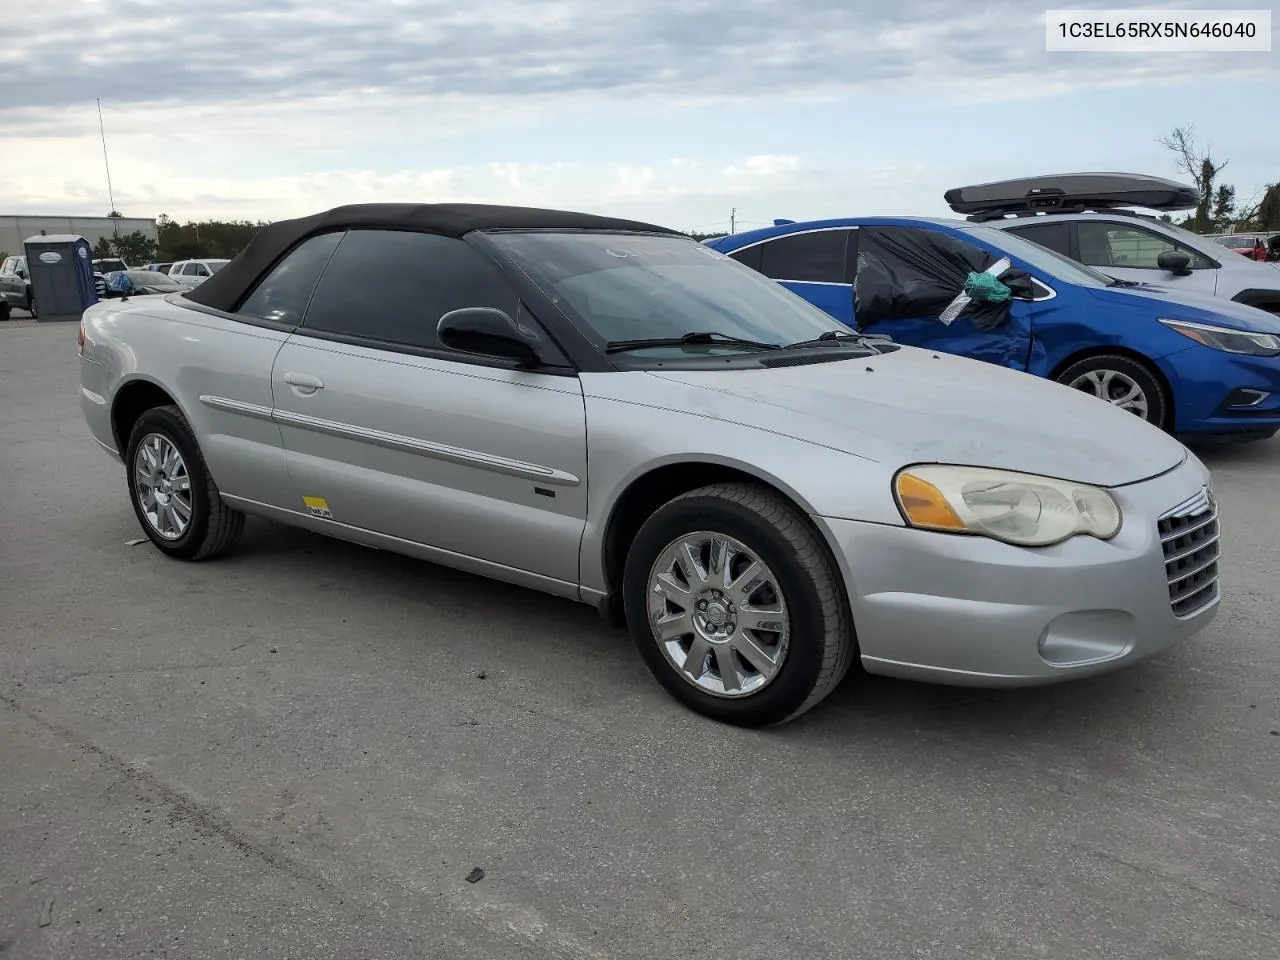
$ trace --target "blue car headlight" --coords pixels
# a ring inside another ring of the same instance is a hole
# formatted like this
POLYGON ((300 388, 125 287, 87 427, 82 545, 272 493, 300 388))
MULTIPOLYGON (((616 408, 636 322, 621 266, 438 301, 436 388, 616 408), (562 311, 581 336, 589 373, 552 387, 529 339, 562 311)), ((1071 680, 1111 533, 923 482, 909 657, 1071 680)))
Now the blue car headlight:
POLYGON ((1269 357, 1280 355, 1280 336, 1273 334, 1238 330, 1196 322, 1161 318, 1159 322, 1189 338, 1205 346, 1225 352, 1245 355, 1269 357))

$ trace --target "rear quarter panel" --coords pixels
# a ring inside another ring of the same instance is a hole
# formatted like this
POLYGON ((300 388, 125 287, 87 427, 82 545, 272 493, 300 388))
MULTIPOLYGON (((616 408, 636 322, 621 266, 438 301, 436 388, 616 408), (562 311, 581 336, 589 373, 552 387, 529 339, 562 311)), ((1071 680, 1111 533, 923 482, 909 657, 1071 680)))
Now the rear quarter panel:
POLYGON ((194 431, 212 477, 222 492, 274 504, 293 501, 285 472, 282 442, 278 426, 269 420, 273 403, 270 375, 274 359, 289 332, 247 324, 173 303, 172 298, 155 296, 108 302, 92 307, 83 315, 86 339, 82 367, 82 397, 102 409, 89 423, 98 441, 123 453, 129 437, 115 435, 110 429, 110 414, 124 390, 137 381, 149 382, 164 390, 182 411, 194 431), (240 412, 209 405, 202 397, 233 400, 240 412))

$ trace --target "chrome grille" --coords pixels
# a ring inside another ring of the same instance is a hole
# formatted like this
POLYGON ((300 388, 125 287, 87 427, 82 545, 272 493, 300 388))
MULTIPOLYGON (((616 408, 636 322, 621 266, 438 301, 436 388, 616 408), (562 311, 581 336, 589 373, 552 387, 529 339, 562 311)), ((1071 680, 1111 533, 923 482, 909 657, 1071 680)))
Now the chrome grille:
POLYGON ((1219 583, 1220 530, 1217 505, 1207 486, 1197 495, 1165 514, 1157 523, 1163 550, 1171 608, 1177 617, 1188 617, 1212 603, 1218 597, 1219 583))

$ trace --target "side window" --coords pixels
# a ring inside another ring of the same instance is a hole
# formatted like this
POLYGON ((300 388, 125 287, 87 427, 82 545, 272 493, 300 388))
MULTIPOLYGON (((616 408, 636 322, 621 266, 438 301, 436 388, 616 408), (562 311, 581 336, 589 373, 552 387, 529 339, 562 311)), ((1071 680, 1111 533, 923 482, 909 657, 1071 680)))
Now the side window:
POLYGON ((197 276, 206 277, 210 276, 208 269, 204 264, 196 263, 191 266, 190 272, 197 276))
POLYGON ((1179 245, 1169 238, 1138 226, 1097 221, 1080 221, 1077 225, 1080 260, 1090 266, 1160 270, 1157 260, 1160 254, 1167 251, 1180 250, 1191 257, 1190 269, 1210 269, 1215 265, 1196 251, 1179 245))
POLYGON ((440 348, 435 332, 440 318, 449 311, 470 306, 497 307, 516 317, 520 302, 498 270, 481 254, 461 240, 422 233, 370 229, 349 231, 321 277, 304 322, 304 328, 423 349, 440 348))
POLYGON ((1070 225, 1067 221, 1058 220, 1053 222, 1039 223, 1010 229, 1008 231, 1054 251, 1064 256, 1070 256, 1070 225))
POLYGON ((805 282, 847 283, 846 264, 846 252, 850 229, 834 229, 784 235, 763 244, 761 272, 772 279, 805 282))
POLYGON ((294 325, 301 323, 313 290, 325 265, 344 234, 335 232, 309 238, 287 254, 255 288, 240 306, 236 312, 267 320, 294 325))
POLYGON ((765 244, 756 244, 727 254, 733 259, 757 271, 762 271, 762 255, 765 244))

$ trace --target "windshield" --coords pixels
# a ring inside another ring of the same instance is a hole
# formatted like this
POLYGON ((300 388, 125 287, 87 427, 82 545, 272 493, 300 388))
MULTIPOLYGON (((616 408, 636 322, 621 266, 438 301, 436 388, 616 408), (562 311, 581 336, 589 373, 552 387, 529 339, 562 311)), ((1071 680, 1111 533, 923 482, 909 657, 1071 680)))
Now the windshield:
POLYGON ((691 239, 669 236, 571 233, 500 233, 491 236, 601 348, 630 341, 678 339, 693 333, 718 333, 722 342, 638 345, 633 349, 675 355, 698 353, 738 353, 768 345, 782 346, 815 339, 830 331, 852 334, 850 329, 770 279, 691 239), (752 343, 725 343, 722 338, 734 338, 752 343))
POLYGON ((93 262, 95 267, 101 272, 105 274, 106 272, 127 270, 127 267, 123 261, 119 259, 101 259, 93 262))
POLYGON ((1020 259, 1054 278, 1082 286, 1095 288, 1115 285, 1114 279, 1089 267, 1056 252, 1010 232, 986 226, 976 225, 962 227, 966 232, 986 242, 998 250, 1020 259))

